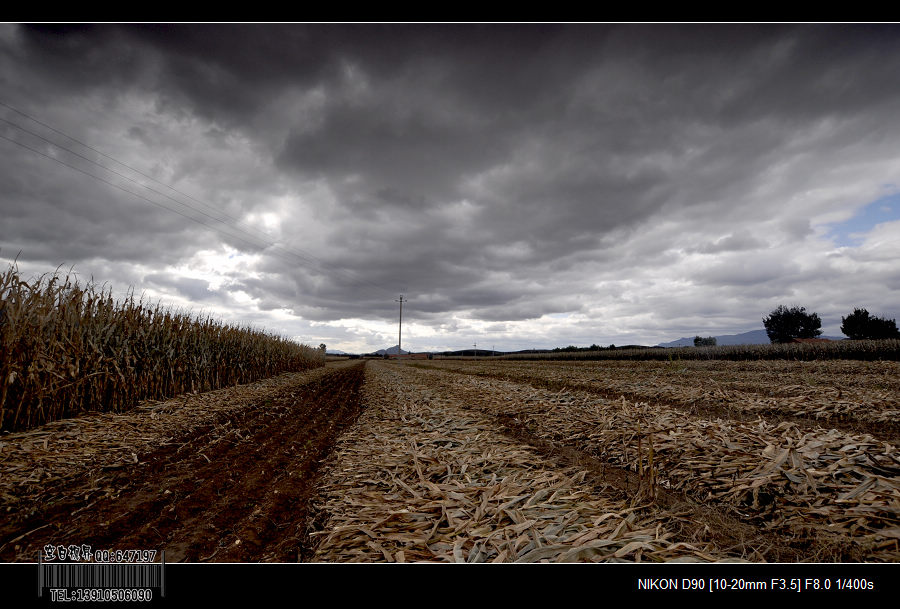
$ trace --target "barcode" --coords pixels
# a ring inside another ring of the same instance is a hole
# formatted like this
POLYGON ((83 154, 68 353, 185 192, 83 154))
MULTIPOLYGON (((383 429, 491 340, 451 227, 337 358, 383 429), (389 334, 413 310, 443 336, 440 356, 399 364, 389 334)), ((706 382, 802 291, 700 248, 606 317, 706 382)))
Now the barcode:
POLYGON ((100 564, 82 563, 72 564, 60 563, 52 564, 42 563, 41 584, 46 588, 160 588, 162 584, 162 575, 163 564, 152 563, 144 564, 100 564))

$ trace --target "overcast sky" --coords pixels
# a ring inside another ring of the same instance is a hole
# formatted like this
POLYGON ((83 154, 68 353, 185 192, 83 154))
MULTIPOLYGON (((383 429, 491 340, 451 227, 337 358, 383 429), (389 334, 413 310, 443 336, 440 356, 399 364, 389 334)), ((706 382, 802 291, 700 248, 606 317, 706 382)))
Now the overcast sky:
POLYGON ((643 25, 158 25, 33 27, 0 24, 0 264, 16 258, 25 277, 70 268, 123 294, 131 287, 146 298, 355 353, 397 344, 398 298, 404 294, 403 347, 419 350, 495 347, 499 350, 596 344, 655 344, 684 336, 729 334, 762 328, 762 318, 780 304, 804 306, 822 317, 824 334, 840 336, 840 320, 858 306, 891 319, 900 317, 900 35, 897 26, 643 25))

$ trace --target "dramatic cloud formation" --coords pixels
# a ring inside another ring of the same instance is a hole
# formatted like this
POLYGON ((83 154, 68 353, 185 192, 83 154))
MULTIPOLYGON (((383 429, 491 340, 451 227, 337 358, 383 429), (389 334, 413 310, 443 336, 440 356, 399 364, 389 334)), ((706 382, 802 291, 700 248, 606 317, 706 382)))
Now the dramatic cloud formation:
POLYGON ((145 25, 31 26, 0 25, 0 147, 0 256, 31 276, 61 268, 147 297, 349 351, 367 351, 396 344, 397 297, 404 293, 404 346, 422 350, 494 345, 498 350, 592 344, 655 343, 684 336, 735 333, 762 327, 761 318, 779 304, 798 304, 820 313, 826 334, 839 335, 840 317, 861 306, 880 316, 900 317, 900 186, 900 30, 896 26, 636 25, 145 25))

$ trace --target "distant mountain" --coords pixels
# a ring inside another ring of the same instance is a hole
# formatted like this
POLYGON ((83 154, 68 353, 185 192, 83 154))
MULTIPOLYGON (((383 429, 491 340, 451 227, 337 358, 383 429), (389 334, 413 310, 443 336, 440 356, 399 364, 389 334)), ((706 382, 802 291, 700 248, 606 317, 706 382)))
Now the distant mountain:
MULTIPOLYGON (((770 341, 765 329, 760 329, 733 335, 725 335, 715 336, 718 345, 770 344, 770 341)), ((677 340, 657 345, 659 347, 671 347, 694 346, 694 337, 684 337, 677 340)), ((843 340, 843 337, 820 336, 823 338, 834 340, 843 340)), ((706 335, 701 333, 700 335, 705 337, 706 335)))
MULTIPOLYGON (((507 353, 495 350, 477 349, 467 349, 469 350, 447 351, 436 353, 439 355, 451 357, 469 356, 482 357, 488 357, 507 354, 507 353)), ((527 351, 522 351, 521 353, 543 352, 547 351, 540 351, 531 350, 527 351)))
MULTIPOLYGON (((726 335, 716 336, 717 345, 763 344, 769 344, 770 341, 766 333, 765 329, 760 329, 733 335, 726 335)), ((690 337, 684 337, 677 340, 666 343, 662 343, 656 346, 663 347, 671 347, 694 346, 694 336, 690 337)), ((700 336, 708 336, 701 333, 700 336)))
POLYGON ((340 350, 328 350, 327 352, 326 350, 326 355, 351 355, 348 353, 344 352, 340 350))
POLYGON ((381 349, 373 353, 377 355, 385 355, 398 354, 398 352, 401 354, 407 354, 410 352, 405 350, 399 349, 399 345, 385 349, 381 349))

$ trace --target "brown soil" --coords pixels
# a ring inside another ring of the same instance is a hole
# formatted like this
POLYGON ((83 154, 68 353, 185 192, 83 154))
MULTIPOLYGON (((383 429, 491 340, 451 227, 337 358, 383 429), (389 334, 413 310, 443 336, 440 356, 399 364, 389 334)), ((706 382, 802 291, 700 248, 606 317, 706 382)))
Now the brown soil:
POLYGON ((359 396, 364 377, 364 362, 331 371, 297 387, 288 388, 215 424, 198 427, 178 442, 144 455, 133 465, 75 478, 49 493, 45 502, 39 496, 29 514, 0 514, 0 561, 35 561, 44 544, 88 544, 94 549, 165 549, 166 562, 218 562, 299 561, 309 556, 308 503, 315 490, 319 463, 329 454, 339 434, 356 420, 362 409, 359 396), (106 497, 84 506, 86 492, 99 487, 107 489, 106 497), (68 497, 62 501, 52 501, 62 493, 68 497))

